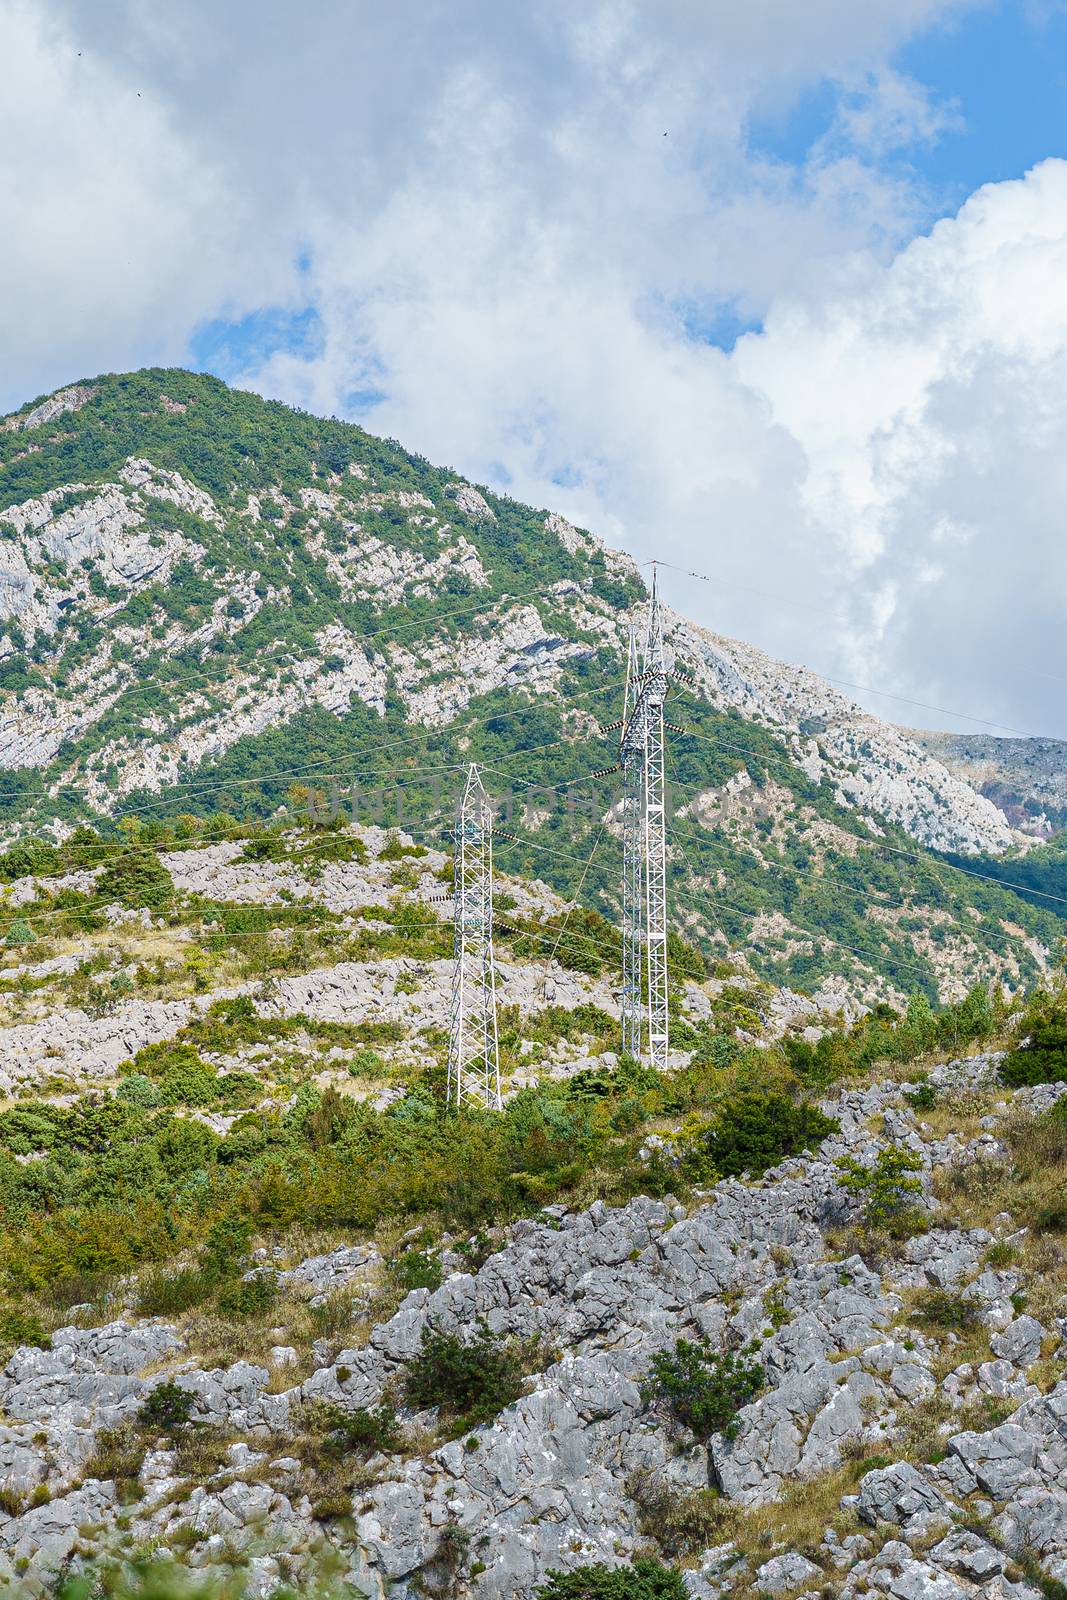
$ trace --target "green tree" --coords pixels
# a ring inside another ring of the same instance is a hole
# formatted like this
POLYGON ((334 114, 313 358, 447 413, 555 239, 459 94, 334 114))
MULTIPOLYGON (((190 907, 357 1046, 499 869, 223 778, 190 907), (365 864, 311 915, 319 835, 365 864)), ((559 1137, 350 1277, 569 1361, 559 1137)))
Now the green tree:
POLYGON ((895 1145, 880 1152, 871 1166, 865 1166, 849 1156, 837 1161, 840 1186, 863 1201, 863 1220, 868 1227, 886 1232, 895 1237, 905 1237, 925 1227, 925 1215, 917 1201, 922 1192, 922 1182, 914 1175, 922 1170, 922 1162, 919 1156, 902 1145, 895 1145))

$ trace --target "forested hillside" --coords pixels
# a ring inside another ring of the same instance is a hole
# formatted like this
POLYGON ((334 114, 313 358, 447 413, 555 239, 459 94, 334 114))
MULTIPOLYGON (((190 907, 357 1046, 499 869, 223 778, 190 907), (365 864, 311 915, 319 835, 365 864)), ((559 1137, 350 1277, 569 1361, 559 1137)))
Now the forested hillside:
MULTIPOLYGON (((493 494, 348 424, 315 418, 183 371, 157 370, 89 380, 22 409, 0 429, 1 813, 9 838, 85 823, 156 849, 184 814, 215 825, 338 804, 364 821, 402 822, 419 839, 436 842, 452 817, 461 763, 477 758, 501 809, 500 861, 614 916, 619 871, 616 775, 588 776, 614 763, 614 743, 599 730, 620 712, 626 630, 645 593, 637 568, 561 518, 493 494)), ((1001 854, 1013 838, 998 810, 898 733, 859 711, 817 679, 673 617, 668 643, 693 680, 672 711, 671 893, 675 919, 713 957, 742 947, 765 977, 812 989, 826 975, 847 974, 861 993, 960 995, 976 977, 1000 975, 1013 985, 1037 976, 1061 933, 1057 904, 953 869, 927 847, 954 851, 961 869, 976 850, 1001 854)))

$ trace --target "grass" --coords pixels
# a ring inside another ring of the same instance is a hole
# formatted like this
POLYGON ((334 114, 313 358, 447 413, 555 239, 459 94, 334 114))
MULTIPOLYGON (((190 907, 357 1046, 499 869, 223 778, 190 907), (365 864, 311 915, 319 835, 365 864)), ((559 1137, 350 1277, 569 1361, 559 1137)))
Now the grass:
POLYGON ((825 1529, 831 1525, 841 1537, 860 1530, 855 1513, 840 1506, 842 1497, 855 1491, 856 1484, 873 1463, 857 1459, 821 1477, 786 1487, 772 1503, 750 1508, 724 1499, 711 1490, 682 1493, 646 1474, 633 1477, 628 1488, 638 1507, 640 1530, 674 1560, 694 1557, 710 1546, 732 1542, 756 1564, 785 1551, 800 1553, 817 1562, 822 1560, 819 1548, 825 1529))

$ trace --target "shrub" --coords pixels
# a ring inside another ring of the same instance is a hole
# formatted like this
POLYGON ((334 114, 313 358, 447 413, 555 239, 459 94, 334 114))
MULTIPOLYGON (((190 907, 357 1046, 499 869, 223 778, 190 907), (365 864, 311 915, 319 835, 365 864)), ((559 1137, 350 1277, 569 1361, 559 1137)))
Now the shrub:
POLYGON ((248 840, 239 858, 242 861, 255 863, 260 862, 277 862, 285 859, 287 855, 286 840, 279 834, 264 834, 248 840))
POLYGON ((709 1181, 718 1176, 759 1175, 783 1159, 811 1147, 838 1130, 839 1124, 808 1104, 795 1104, 780 1092, 743 1091, 724 1100, 710 1121, 687 1131, 683 1165, 688 1175, 698 1181, 709 1181))
POLYGON ((403 1380, 404 1401, 417 1409, 436 1407, 447 1417, 461 1419, 466 1427, 490 1420, 522 1394, 522 1366, 518 1348, 494 1337, 482 1323, 473 1338, 466 1344, 459 1336, 431 1328, 424 1330, 420 1351, 407 1365, 403 1380))
POLYGON ((140 1075, 156 1080, 163 1078, 169 1071, 181 1068, 202 1068, 203 1064, 197 1050, 189 1043, 167 1040, 147 1045, 141 1048, 132 1059, 120 1065, 119 1071, 127 1076, 140 1075))
POLYGON ((437 1289, 442 1284, 443 1274, 439 1260, 432 1254, 422 1250, 408 1249, 389 1262, 389 1271, 395 1282, 405 1293, 418 1288, 437 1289))
POLYGON ((1035 1216, 1033 1226, 1038 1233, 1067 1233, 1067 1199, 1053 1201, 1049 1204, 1040 1208, 1035 1216))
POLYGON ((638 1510, 638 1524, 642 1534, 655 1540, 660 1549, 673 1558, 689 1555, 720 1543, 725 1535, 723 1497, 713 1490, 680 1491, 663 1478, 646 1471, 638 1471, 630 1479, 626 1487, 638 1510))
POLYGON ((168 1106, 185 1105, 197 1107, 206 1107, 215 1104, 218 1091, 216 1074, 198 1061, 195 1065, 173 1065, 163 1075, 159 1084, 159 1094, 161 1103, 168 1106))
POLYGON ((165 911, 173 899, 174 887, 170 873, 153 850, 130 848, 109 862, 97 880, 96 893, 106 900, 115 900, 133 909, 145 908, 157 912, 165 911))
POLYGON ((134 1427, 127 1423, 111 1429, 101 1431, 97 1436, 94 1452, 83 1468, 84 1477, 115 1481, 121 1503, 128 1504, 139 1497, 139 1476, 146 1452, 145 1440, 134 1427))
POLYGON ((958 1332, 972 1331, 981 1325, 980 1313, 976 1302, 961 1295, 947 1290, 932 1288, 921 1291, 916 1295, 913 1308, 913 1319, 921 1324, 942 1330, 958 1332))
POLYGON ((676 1421, 688 1428, 700 1440, 717 1433, 730 1440, 737 1435, 737 1412, 761 1391, 765 1383, 765 1375, 759 1362, 751 1359, 756 1346, 751 1345, 738 1352, 724 1351, 714 1352, 707 1340, 695 1343, 680 1338, 673 1352, 660 1352, 652 1357, 649 1382, 644 1393, 645 1400, 664 1405, 676 1421))
POLYGON ((1042 996, 1031 1003, 1021 1027, 1022 1043, 1008 1054, 1000 1066, 1000 1076, 1003 1083, 1011 1087, 1032 1086, 1040 1083, 1067 1081, 1067 997, 1061 992, 1051 996, 1042 996))
POLYGON ((142 1427, 168 1433, 173 1433, 187 1426, 190 1420, 195 1398, 192 1393, 171 1380, 165 1380, 153 1389, 139 1408, 136 1418, 142 1427))
POLYGON ((133 1073, 123 1079, 116 1091, 116 1099, 122 1103, 141 1109, 151 1109, 160 1105, 162 1097, 159 1087, 141 1073, 133 1073))
POLYGON ((688 1592, 681 1574, 677 1568, 665 1566, 652 1558, 638 1558, 633 1564, 609 1568, 602 1564, 582 1566, 567 1573, 552 1570, 548 1574, 548 1582, 537 1589, 537 1600, 686 1600, 688 1592))
POLYGON ((138 1314, 147 1317, 176 1315, 202 1303, 214 1293, 217 1287, 217 1279, 201 1268, 172 1269, 168 1268, 154 1272, 141 1283, 138 1299, 138 1314))
POLYGON ((919 1156, 902 1146, 894 1146, 879 1153, 873 1165, 868 1168, 849 1156, 837 1161, 840 1185, 848 1192, 863 1199, 863 1220, 868 1227, 882 1229, 894 1237, 907 1237, 925 1227, 926 1218, 915 1197, 922 1194, 922 1182, 913 1175, 923 1169, 919 1156))
POLYGON ((13 921, 9 928, 5 937, 5 944, 10 947, 16 947, 28 945, 34 943, 36 937, 30 925, 25 919, 20 917, 13 921))
POLYGON ((378 860, 389 861, 400 860, 407 857, 416 858, 424 857, 428 853, 425 847, 418 845, 404 845, 397 834, 392 833, 378 853, 378 860))
POLYGON ((50 1349, 51 1341, 37 1314, 16 1308, 5 1308, 0 1311, 0 1346, 31 1346, 42 1349, 50 1349))
POLYGON ((923 1079, 903 1091, 903 1097, 907 1103, 913 1110, 922 1111, 932 1110, 937 1104, 938 1096, 936 1089, 928 1080, 923 1079))
POLYGON ((335 1405, 323 1404, 314 1409, 309 1419, 314 1427, 323 1434, 323 1448, 326 1454, 338 1457, 350 1455, 368 1456, 378 1452, 391 1453, 401 1447, 401 1432, 394 1409, 387 1406, 348 1412, 335 1405))
POLYGON ((231 1213, 225 1213, 215 1219, 207 1231, 202 1256, 202 1264, 205 1270, 219 1278, 234 1274, 247 1255, 251 1237, 251 1223, 247 1218, 231 1213))
POLYGON ((218 1303, 221 1312, 228 1317, 248 1317, 258 1315, 270 1309, 277 1297, 277 1279, 274 1273, 262 1273, 226 1288, 220 1295, 218 1303))
POLYGON ((350 1059, 348 1069, 350 1075, 356 1077, 378 1077, 383 1073, 385 1065, 384 1061, 380 1053, 368 1047, 362 1047, 355 1050, 350 1059))

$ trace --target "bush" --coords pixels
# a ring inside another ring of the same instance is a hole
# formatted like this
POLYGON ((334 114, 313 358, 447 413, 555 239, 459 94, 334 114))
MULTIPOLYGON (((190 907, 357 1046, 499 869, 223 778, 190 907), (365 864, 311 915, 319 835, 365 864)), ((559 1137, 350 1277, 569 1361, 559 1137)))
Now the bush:
POLYGON ((391 1453, 399 1449, 401 1444, 401 1432, 394 1410, 389 1406, 347 1412, 337 1406, 325 1404, 315 1408, 310 1420, 324 1434, 323 1447, 326 1454, 338 1457, 351 1455, 368 1456, 378 1452, 391 1453))
POLYGON ((633 1564, 610 1568, 602 1564, 582 1566, 567 1573, 552 1570, 548 1574, 548 1582, 537 1589, 537 1600, 686 1600, 688 1592, 678 1568, 664 1566, 654 1559, 638 1558, 633 1564))
POLYGON ((132 1073, 123 1079, 116 1091, 116 1099, 124 1104, 141 1109, 152 1109, 160 1105, 162 1097, 159 1087, 141 1073, 132 1073))
POLYGON ((662 1477, 645 1470, 634 1473, 627 1484, 627 1491, 637 1507, 639 1529, 644 1536, 655 1540, 660 1550, 672 1558, 684 1557, 720 1544, 726 1536, 730 1513, 722 1496, 710 1488, 691 1491, 679 1490, 662 1477))
POLYGON ((17 1308, 0 1309, 0 1346, 31 1346, 42 1349, 50 1349, 51 1340, 37 1315, 17 1308))
POLYGON ((137 1416, 138 1423, 145 1428, 170 1433, 176 1432, 189 1424, 194 1402, 194 1395, 171 1380, 165 1380, 152 1390, 140 1407, 137 1416))
POLYGON ((442 1268, 438 1259, 430 1253, 422 1250, 409 1249, 389 1261, 389 1271, 395 1283, 406 1293, 418 1288, 426 1288, 432 1291, 440 1287, 443 1280, 442 1268))
POLYGON ((443 1415, 461 1420, 465 1428, 490 1420, 522 1395, 522 1366, 518 1349, 494 1337, 482 1323, 472 1340, 465 1344, 459 1336, 431 1328, 424 1330, 420 1352, 407 1365, 402 1384, 405 1402, 417 1409, 438 1408, 443 1415))
POLYGON ((927 1079, 922 1079, 914 1085, 904 1090, 903 1097, 908 1105, 914 1110, 921 1111, 931 1110, 937 1105, 938 1095, 933 1085, 927 1079))
POLYGON ((249 1317, 261 1314, 273 1307, 277 1294, 277 1279, 274 1273, 263 1273, 228 1287, 219 1296, 219 1310, 227 1317, 249 1317))
POLYGON ((660 1352, 653 1356, 645 1399, 655 1404, 663 1404, 674 1418, 702 1440, 718 1432, 726 1439, 734 1438, 738 1429, 737 1412, 762 1390, 765 1384, 765 1375, 759 1362, 751 1359, 756 1347, 751 1345, 739 1352, 714 1352, 707 1341, 695 1343, 679 1339, 673 1352, 660 1352))
POLYGON ((288 853, 285 839, 279 834, 265 834, 253 838, 247 841, 238 860, 251 863, 266 862, 278 862, 284 860, 288 853))
POLYGON ((147 1317, 176 1315, 203 1303, 214 1293, 217 1287, 217 1280, 201 1268, 173 1269, 169 1268, 154 1272, 141 1283, 138 1299, 138 1315, 147 1317))
POLYGON ((132 909, 145 908, 158 913, 166 910, 173 899, 174 887, 171 875, 153 850, 132 848, 115 857, 104 869, 96 882, 96 893, 106 900, 115 900, 132 909))
POLYGON ((1062 997, 1057 997, 1056 1001, 1044 1003, 1029 1024, 1027 1035, 1021 1045, 1010 1052, 1000 1065, 1000 1076, 1003 1083, 1011 1087, 1031 1086, 1042 1083, 1067 1081, 1067 1010, 1063 1009, 1062 997))
POLYGON ((406 858, 422 858, 428 853, 425 847, 418 845, 404 845, 397 834, 392 833, 378 853, 378 859, 382 861, 394 861, 406 858))
POLYGON ((839 1128, 839 1124, 808 1104, 795 1104, 780 1092, 742 1091, 724 1100, 709 1123, 687 1130, 683 1167, 695 1181, 711 1181, 716 1177, 760 1174, 787 1157, 814 1146, 839 1128))
POLYGON ((893 1237, 905 1238, 925 1227, 927 1218, 915 1198, 922 1194, 922 1183, 914 1174, 922 1170, 921 1158, 901 1145, 879 1152, 873 1166, 867 1168, 849 1156, 837 1161, 840 1185, 848 1192, 863 1199, 863 1220, 868 1227, 884 1230, 893 1237))
POLYGON ((18 917, 10 926, 5 937, 5 944, 10 947, 17 947, 29 945, 35 942, 36 937, 29 923, 24 918, 18 917))
POLYGON ((947 1290, 930 1288, 919 1292, 916 1296, 913 1308, 913 1319, 920 1324, 946 1331, 961 1332, 973 1331, 981 1325, 981 1316, 976 1302, 961 1295, 947 1290))

